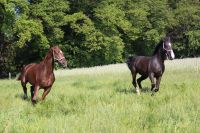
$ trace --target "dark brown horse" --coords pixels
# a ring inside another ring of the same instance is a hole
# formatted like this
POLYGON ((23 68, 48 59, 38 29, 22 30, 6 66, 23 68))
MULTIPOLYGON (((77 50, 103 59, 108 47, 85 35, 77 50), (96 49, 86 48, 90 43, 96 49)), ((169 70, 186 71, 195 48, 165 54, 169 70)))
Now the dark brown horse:
POLYGON ((157 45, 155 49, 152 57, 143 56, 129 57, 127 63, 128 66, 131 72, 133 81, 132 82, 133 85, 136 89, 137 94, 139 95, 140 93, 140 89, 142 88, 141 83, 144 80, 148 77, 150 78, 152 86, 151 88, 152 94, 153 94, 159 90, 160 81, 165 69, 164 60, 168 59, 173 60, 175 57, 171 44, 170 37, 165 37, 165 38, 161 40, 159 44, 157 45), (136 76, 138 72, 141 76, 141 77, 137 79, 137 83, 136 80, 136 76), (138 83, 139 87, 138 89, 137 85, 138 83), (156 78, 156 82, 155 80, 156 78))
POLYGON ((62 65, 64 67, 68 66, 67 65, 67 62, 65 58, 63 53, 58 46, 55 46, 51 48, 46 55, 43 61, 42 61, 38 64, 34 64, 36 63, 29 64, 24 67, 23 68, 18 80, 21 80, 21 84, 23 88, 24 93, 24 97, 26 100, 27 96, 27 90, 26 85, 28 82, 32 85, 31 88, 31 94, 32 102, 35 103, 36 103, 36 98, 38 94, 39 89, 44 89, 43 95, 42 96, 42 100, 44 100, 46 96, 50 91, 53 84, 55 80, 54 71, 53 73, 54 67, 54 61, 56 61, 62 65))

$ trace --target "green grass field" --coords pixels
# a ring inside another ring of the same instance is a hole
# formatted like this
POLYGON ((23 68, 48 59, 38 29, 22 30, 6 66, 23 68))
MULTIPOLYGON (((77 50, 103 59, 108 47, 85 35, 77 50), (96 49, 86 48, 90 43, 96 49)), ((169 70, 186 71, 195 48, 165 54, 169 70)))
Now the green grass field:
MULTIPOLYGON (((189 133, 200 132, 200 58, 196 58, 192 59, 187 59, 168 61, 165 62, 166 66, 166 70, 162 78, 159 92, 155 96, 151 96, 150 89, 150 83, 149 78, 142 83, 143 89, 140 96, 137 96, 131 84, 131 75, 126 65, 121 64, 95 67, 69 70, 60 70, 55 72, 56 76, 56 81, 51 91, 44 102, 39 102, 35 107, 31 104, 30 95, 30 89, 28 89, 29 99, 24 101, 22 98, 23 94, 20 82, 13 80, 0 80, 0 132, 5 132, 30 133, 34 132, 38 133, 47 132, 53 133, 58 132, 80 133, 85 132, 121 133, 128 132, 132 133, 141 132, 151 133, 176 132, 187 132, 189 133)), ((44 90, 40 90, 39 99, 43 91, 44 90)))

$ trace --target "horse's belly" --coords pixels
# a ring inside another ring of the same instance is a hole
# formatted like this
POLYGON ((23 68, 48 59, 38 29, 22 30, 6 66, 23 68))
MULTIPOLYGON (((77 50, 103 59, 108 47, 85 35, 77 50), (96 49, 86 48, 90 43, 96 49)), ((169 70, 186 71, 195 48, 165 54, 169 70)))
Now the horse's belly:
POLYGON ((35 73, 34 72, 32 73, 27 73, 26 75, 26 79, 31 85, 35 85, 36 80, 35 77, 35 73))
POLYGON ((148 76, 148 73, 141 71, 143 72, 137 72, 141 75, 144 76, 148 76))
POLYGON ((137 71, 140 75, 147 76, 148 76, 148 68, 146 67, 140 67, 142 68, 138 68, 137 71))
POLYGON ((142 59, 136 62, 136 67, 135 65, 137 73, 139 73, 139 74, 144 76, 148 76, 148 70, 149 58, 142 58, 142 59))

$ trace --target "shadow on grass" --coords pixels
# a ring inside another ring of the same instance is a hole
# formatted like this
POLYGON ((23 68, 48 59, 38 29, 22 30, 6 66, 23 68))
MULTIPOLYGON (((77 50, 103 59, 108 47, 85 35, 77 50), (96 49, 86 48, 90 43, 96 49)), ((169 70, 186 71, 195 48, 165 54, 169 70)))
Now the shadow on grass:
POLYGON ((98 85, 92 85, 88 87, 88 90, 98 90, 102 89, 102 86, 98 85))
MULTIPOLYGON (((123 89, 120 88, 116 89, 116 92, 128 94, 135 93, 136 95, 136 91, 135 87, 134 90, 132 86, 131 88, 121 88, 123 89)), ((139 90, 141 91, 139 92, 144 93, 151 93, 150 88, 146 87, 145 87, 139 90)))
POLYGON ((24 98, 24 94, 17 94, 16 93, 15 98, 19 98, 25 101, 31 102, 29 101, 31 101, 31 97, 24 98))

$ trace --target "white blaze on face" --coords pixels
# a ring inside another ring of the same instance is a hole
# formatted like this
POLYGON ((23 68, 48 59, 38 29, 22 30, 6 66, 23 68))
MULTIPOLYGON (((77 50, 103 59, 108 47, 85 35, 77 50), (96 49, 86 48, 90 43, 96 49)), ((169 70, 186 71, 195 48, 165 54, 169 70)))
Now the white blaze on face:
MULTIPOLYGON (((170 53, 173 60, 175 57, 175 55, 172 49, 171 49, 170 53)), ((168 45, 171 47, 172 46, 170 42, 169 43, 168 45)))
POLYGON ((175 57, 175 55, 172 49, 170 53, 172 58, 173 60, 175 57))

